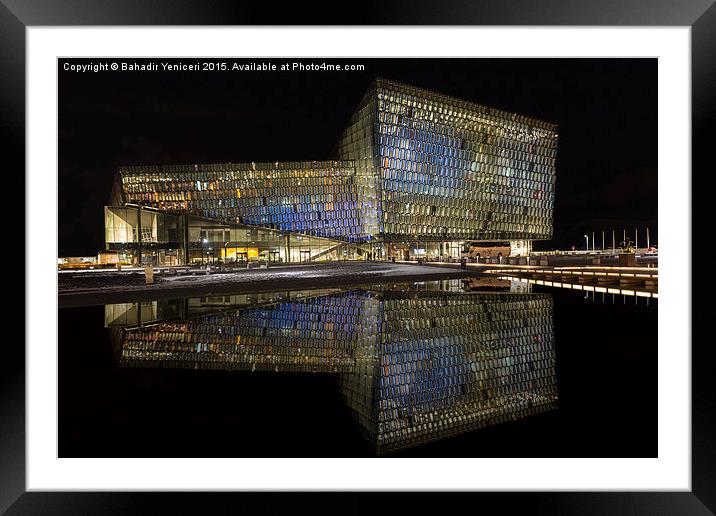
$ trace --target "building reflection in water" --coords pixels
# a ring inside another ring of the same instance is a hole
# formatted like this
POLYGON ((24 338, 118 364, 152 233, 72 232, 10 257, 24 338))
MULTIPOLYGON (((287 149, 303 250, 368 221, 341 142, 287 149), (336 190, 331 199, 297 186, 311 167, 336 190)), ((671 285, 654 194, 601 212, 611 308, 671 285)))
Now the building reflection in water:
POLYGON ((352 372, 355 366, 356 335, 360 335, 358 324, 363 296, 360 292, 331 290, 225 296, 145 303, 138 307, 122 306, 120 315, 117 308, 105 307, 105 318, 112 330, 113 343, 120 365, 140 367, 171 367, 205 369, 338 372, 352 372), (159 322, 155 316, 172 314, 175 318, 159 322), (136 325, 124 326, 121 322, 128 319, 136 325), (134 321, 137 314, 144 319, 134 321))
POLYGON ((339 374, 341 394, 377 455, 381 455, 557 408, 557 392, 551 295, 528 292, 522 284, 488 278, 489 285, 480 285, 479 280, 449 280, 378 286, 367 289, 333 289, 238 295, 106 306, 105 323, 110 330, 119 365, 132 367, 171 367, 233 370, 318 372, 339 374))

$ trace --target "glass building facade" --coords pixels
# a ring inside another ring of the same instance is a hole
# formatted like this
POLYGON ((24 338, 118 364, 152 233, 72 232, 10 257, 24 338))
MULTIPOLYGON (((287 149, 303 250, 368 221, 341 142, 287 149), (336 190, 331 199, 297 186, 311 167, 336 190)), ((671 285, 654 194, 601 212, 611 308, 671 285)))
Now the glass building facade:
MULTIPOLYGON (((377 79, 363 98, 336 145, 332 161, 172 165, 120 167, 106 217, 108 249, 126 248, 129 243, 153 253, 155 247, 176 244, 173 248, 185 250, 178 261, 192 261, 190 236, 178 226, 192 227, 186 219, 175 224, 170 216, 190 215, 233 228, 277 231, 281 239, 288 235, 324 239, 335 247, 333 254, 328 243, 310 241, 321 249, 302 255, 306 260, 417 257, 421 254, 458 257, 466 242, 510 242, 514 252, 524 253, 531 241, 552 237, 557 130, 555 125, 398 83, 377 79), (123 233, 122 211, 127 204, 172 215, 135 223, 138 234, 123 233)), ((292 258, 287 244, 283 244, 286 261, 292 258)))

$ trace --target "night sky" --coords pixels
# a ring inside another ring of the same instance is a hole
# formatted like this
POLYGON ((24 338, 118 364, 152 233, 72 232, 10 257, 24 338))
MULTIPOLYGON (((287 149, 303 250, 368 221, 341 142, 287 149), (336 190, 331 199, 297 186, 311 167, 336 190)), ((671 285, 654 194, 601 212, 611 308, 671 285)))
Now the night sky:
MULTIPOLYGON (((649 226, 652 243, 657 243, 657 59, 328 59, 316 58, 302 62, 364 63, 365 71, 219 72, 84 72, 63 71, 63 63, 113 62, 100 60, 59 60, 59 256, 93 255, 104 247, 103 208, 108 202, 115 170, 120 165, 326 160, 343 129, 373 79, 378 76, 558 124, 559 134, 554 238, 551 242, 535 243, 535 249, 584 247, 584 233, 597 232, 597 248, 601 245, 601 230, 608 230, 607 243, 611 242, 611 229, 617 229, 617 242, 624 228, 632 235, 638 226, 640 245, 649 226)), ((258 59, 235 61, 286 63, 297 59, 258 59)), ((194 58, 182 61, 195 64, 194 58)))

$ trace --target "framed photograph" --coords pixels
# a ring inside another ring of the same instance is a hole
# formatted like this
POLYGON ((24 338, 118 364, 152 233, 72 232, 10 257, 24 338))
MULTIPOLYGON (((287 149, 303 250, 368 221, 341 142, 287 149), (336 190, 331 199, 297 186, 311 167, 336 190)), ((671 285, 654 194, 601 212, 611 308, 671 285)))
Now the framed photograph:
MULTIPOLYGON (((132 5, 109 2, 4 2, 0 6, 4 127, 11 169, 25 171, 26 245, 21 259, 8 258, 8 271, 23 264, 26 275, 25 349, 10 345, 3 388, 2 507, 8 514, 153 512, 152 501, 188 513, 215 507, 226 498, 260 511, 266 501, 249 492, 309 491, 306 508, 325 503, 325 492, 345 492, 356 507, 391 506, 373 491, 416 493, 406 504, 420 507, 423 491, 471 494, 492 508, 566 514, 711 514, 714 510, 714 391, 707 344, 691 343, 691 286, 691 169, 704 164, 712 128, 716 9, 708 2, 620 3, 609 8, 579 1, 537 8, 528 2, 429 5, 405 9, 389 4, 350 27, 327 14, 187 1, 132 5)), ((295 504, 281 495, 273 502, 295 504)))

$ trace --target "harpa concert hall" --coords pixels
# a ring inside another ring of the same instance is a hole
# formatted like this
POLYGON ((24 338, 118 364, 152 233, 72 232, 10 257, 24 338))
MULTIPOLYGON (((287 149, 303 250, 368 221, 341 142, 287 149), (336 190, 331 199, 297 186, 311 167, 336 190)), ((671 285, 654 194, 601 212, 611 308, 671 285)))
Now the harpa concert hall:
POLYGON ((320 161, 135 166, 119 168, 105 217, 106 249, 120 253, 120 260, 166 266, 200 262, 242 262, 253 260, 292 262, 355 259, 405 259, 448 260, 469 256, 472 260, 491 255, 525 255, 532 241, 552 238, 557 132, 556 125, 390 81, 376 78, 358 106, 335 147, 330 160, 320 161))

